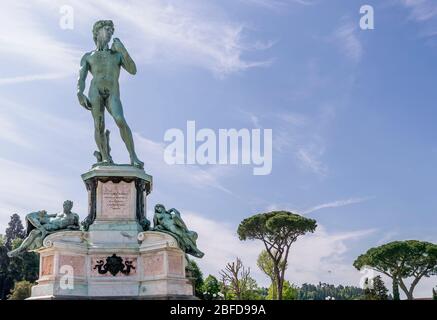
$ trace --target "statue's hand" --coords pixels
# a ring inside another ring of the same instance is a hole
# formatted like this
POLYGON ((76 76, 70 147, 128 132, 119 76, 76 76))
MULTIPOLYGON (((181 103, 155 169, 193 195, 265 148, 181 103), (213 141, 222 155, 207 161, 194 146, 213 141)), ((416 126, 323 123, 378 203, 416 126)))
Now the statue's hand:
POLYGON ((91 110, 92 107, 90 102, 86 95, 80 92, 77 94, 80 105, 84 107, 85 109, 90 110, 91 110))
POLYGON ((111 50, 119 52, 126 50, 123 44, 122 43, 119 38, 114 38, 113 41, 111 48, 111 50))

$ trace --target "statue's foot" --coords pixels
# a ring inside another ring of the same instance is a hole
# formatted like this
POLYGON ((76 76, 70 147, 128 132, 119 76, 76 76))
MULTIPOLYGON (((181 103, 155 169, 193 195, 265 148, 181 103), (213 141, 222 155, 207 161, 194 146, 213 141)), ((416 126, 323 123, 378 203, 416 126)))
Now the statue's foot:
POLYGON ((113 159, 103 159, 100 163, 99 161, 99 165, 104 165, 102 166, 109 165, 107 166, 112 165, 115 163, 111 160, 113 159))
POLYGON ((133 158, 135 159, 131 159, 131 165, 132 165, 141 169, 145 168, 144 167, 144 162, 141 161, 137 158, 133 158))
POLYGON ((8 252, 7 251, 7 255, 10 259, 11 258, 18 256, 21 252, 21 250, 19 250, 19 248, 8 252))

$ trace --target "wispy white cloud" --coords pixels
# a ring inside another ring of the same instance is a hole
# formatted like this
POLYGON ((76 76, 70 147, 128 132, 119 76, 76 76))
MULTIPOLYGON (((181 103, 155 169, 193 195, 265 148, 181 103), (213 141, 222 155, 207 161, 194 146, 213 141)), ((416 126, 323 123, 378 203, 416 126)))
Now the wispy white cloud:
POLYGON ((305 147, 299 148, 296 153, 297 158, 302 166, 309 169, 313 172, 321 176, 326 176, 328 171, 327 166, 323 162, 318 159, 323 155, 324 151, 324 147, 311 145, 305 147))
POLYGON ((49 210, 54 208, 57 204, 61 207, 61 201, 67 199, 63 191, 62 184, 57 177, 48 171, 42 169, 38 169, 34 166, 29 166, 5 159, 0 158, 0 164, 2 175, 2 179, 0 179, 0 226, 7 226, 7 220, 11 214, 16 213, 23 215, 29 212, 45 209, 49 210))
POLYGON ((86 195, 79 174, 82 169, 78 159, 84 156, 80 148, 86 148, 87 144, 85 137, 91 134, 91 128, 87 129, 83 124, 75 120, 47 113, 35 105, 25 106, 0 97, 0 148, 2 152, 0 158, 0 165, 2 176, 0 183, 0 234, 4 230, 11 214, 18 213, 23 218, 28 212, 45 209, 52 213, 62 208, 62 202, 67 199, 73 200, 75 204, 74 210, 84 218, 87 210, 86 195), (68 140, 68 147, 58 147, 65 146, 68 140), (73 132, 75 138, 71 139, 73 132), (48 164, 52 164, 48 170, 48 164))
POLYGON ((303 211, 302 213, 305 214, 311 213, 322 209, 331 208, 337 208, 354 204, 362 203, 372 198, 368 197, 363 197, 361 198, 352 198, 325 203, 318 205, 312 207, 308 209, 303 211))
POLYGON ((64 78, 70 75, 70 73, 49 73, 45 74, 32 74, 21 76, 10 77, 4 78, 0 78, 0 86, 5 85, 21 83, 26 82, 30 82, 44 80, 52 80, 64 78))
POLYGON ((249 123, 255 128, 263 128, 261 122, 260 116, 257 114, 251 111, 247 111, 242 109, 238 109, 242 116, 242 120, 249 123))
POLYGON ((310 116, 299 113, 293 112, 275 115, 280 121, 274 133, 273 140, 273 147, 276 152, 283 154, 291 154, 297 162, 298 167, 305 171, 309 171, 320 176, 326 176, 328 172, 328 166, 321 160, 326 150, 326 144, 324 138, 320 135, 327 120, 322 110, 317 116, 310 116))
MULTIPOLYGON (((244 22, 230 20, 220 7, 216 6, 209 2, 183 1, 160 1, 156 0, 129 2, 95 0, 93 3, 73 0, 68 4, 74 9, 75 23, 74 32, 91 40, 90 30, 96 19, 111 17, 116 27, 116 34, 123 39, 128 38, 126 45, 134 51, 134 57, 142 56, 138 63, 149 63, 164 62, 198 66, 208 69, 221 76, 255 67, 266 66, 270 64, 270 60, 255 61, 243 58, 244 54, 251 51, 264 49, 259 46, 259 41, 249 42, 246 37, 246 28, 244 22)), ((61 0, 39 0, 38 3, 52 14, 58 14, 59 7, 66 3, 61 0)))
POLYGON ((402 5, 411 10, 410 20, 411 19, 418 21, 426 21, 431 19, 437 16, 437 5, 435 1, 431 0, 398 0, 402 5))
POLYGON ((273 138, 273 146, 276 151, 280 153, 291 153, 297 162, 298 166, 303 170, 308 170, 313 173, 322 177, 328 174, 328 167, 323 160, 327 145, 325 132, 332 122, 335 117, 335 109, 327 104, 317 109, 316 115, 305 114, 297 112, 291 112, 274 115, 280 120, 273 138))
POLYGON ((23 133, 21 129, 19 124, 11 117, 9 113, 4 113, 0 119, 0 140, 5 141, 9 143, 23 147, 30 148, 33 146, 31 143, 23 133))
POLYGON ((292 281, 299 284, 306 283, 318 283, 319 281, 328 283, 358 286, 361 275, 352 265, 353 259, 347 258, 347 254, 357 243, 357 241, 362 240, 371 235, 377 230, 369 229, 330 233, 324 226, 319 225, 316 232, 308 235, 298 240, 292 250, 289 269, 287 273, 292 281))
POLYGON ((31 70, 32 74, 16 76, 12 74, 1 79, 0 84, 26 82, 34 80, 49 79, 59 78, 59 74, 72 73, 76 68, 77 60, 80 59, 80 52, 64 42, 57 39, 51 29, 40 20, 37 14, 40 8, 36 3, 24 2, 16 2, 11 2, 0 11, 0 19, 1 23, 0 32, 0 56, 4 62, 12 61, 19 62, 18 67, 22 65, 31 70))
POLYGON ((390 232, 386 232, 377 242, 378 245, 381 245, 393 240, 394 239, 398 236, 399 236, 399 232, 395 231, 388 231, 390 232))
POLYGON ((146 138, 139 134, 135 134, 136 147, 137 147, 139 155, 143 154, 148 156, 143 158, 146 159, 146 167, 152 172, 156 172, 158 176, 167 181, 179 182, 184 185, 188 184, 193 187, 202 189, 206 187, 217 189, 231 195, 232 191, 225 187, 220 180, 235 170, 227 166, 213 166, 206 169, 196 165, 168 165, 164 160, 164 154, 165 144, 156 142, 146 138))
POLYGON ((434 40, 437 34, 436 26, 437 10, 437 3, 432 0, 395 0, 394 3, 404 8, 409 11, 408 20, 419 24, 421 29, 419 33, 419 37, 425 39, 429 43, 434 40))
POLYGON ((62 117, 46 112, 42 109, 34 106, 30 107, 4 98, 0 96, 0 111, 2 115, 0 119, 0 140, 6 141, 22 147, 26 147, 31 149, 38 148, 53 148, 51 144, 47 144, 47 137, 52 138, 51 143, 62 143, 67 140, 70 141, 70 147, 76 147, 83 146, 83 139, 91 134, 91 124, 89 124, 89 128, 82 122, 65 117, 62 117), (75 138, 72 142, 71 135, 74 131, 75 138))
POLYGON ((348 21, 346 21, 337 29, 334 32, 329 38, 328 36, 328 41, 337 44, 341 53, 345 55, 349 59, 353 62, 357 63, 361 61, 363 54, 363 47, 361 42, 358 37, 358 24, 348 21))

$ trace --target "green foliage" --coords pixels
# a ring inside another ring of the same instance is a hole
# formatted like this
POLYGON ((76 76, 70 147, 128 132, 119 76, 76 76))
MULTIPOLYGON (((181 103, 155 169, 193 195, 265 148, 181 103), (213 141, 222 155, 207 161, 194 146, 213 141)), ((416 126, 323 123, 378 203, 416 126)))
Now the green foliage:
POLYGON ((437 273, 437 245, 432 243, 414 240, 409 240, 405 241, 396 241, 377 247, 369 249, 365 254, 359 256, 355 261, 353 265, 358 269, 368 266, 377 271, 385 274, 393 279, 396 278, 401 288, 409 299, 413 300, 413 290, 422 277, 428 277, 437 273), (407 288, 403 280, 410 277, 414 278, 409 288, 407 288))
POLYGON ((377 276, 372 280, 372 284, 370 284, 370 280, 367 278, 365 282, 366 287, 364 291, 364 299, 367 300, 388 300, 388 289, 386 288, 381 276, 377 276))
POLYGON ((14 250, 18 248, 21 244, 23 241, 23 239, 21 238, 16 238, 11 241, 11 249, 14 250))
POLYGON ((261 287, 259 287, 258 290, 258 294, 260 298, 259 300, 267 300, 267 297, 269 293, 269 288, 261 287))
POLYGON ((266 213, 258 214, 243 220, 240 224, 237 230, 240 240, 259 240, 263 241, 267 251, 273 262, 274 277, 278 290, 278 299, 282 299, 282 288, 284 280, 286 265, 290 248, 292 244, 296 241, 298 237, 308 232, 314 232, 317 226, 316 221, 287 211, 274 211, 266 213))
POLYGON ((375 276, 377 277, 373 278, 373 290, 378 301, 379 300, 388 300, 388 290, 383 281, 382 280, 381 276, 375 276))
POLYGON ((5 244, 9 251, 12 247, 12 241, 17 238, 24 239, 26 235, 25 232, 22 222, 19 215, 17 214, 13 214, 10 219, 10 221, 7 228, 5 232, 6 243, 5 244))
POLYGON ((390 277, 394 272, 399 277, 403 278, 413 276, 416 271, 424 274, 431 275, 437 273, 437 245, 431 243, 414 240, 408 240, 406 241, 396 241, 377 247, 369 249, 365 254, 359 256, 354 263, 354 265, 358 270, 365 266, 370 266, 381 272, 390 274, 390 277))
POLYGON ((263 291, 259 288, 257 283, 256 282, 253 278, 249 276, 243 288, 242 293, 242 299, 245 300, 262 300, 266 297, 263 295, 263 291))
POLYGON ((36 281, 38 277, 39 265, 39 259, 38 254, 32 252, 28 252, 18 257, 10 258, 7 256, 7 252, 19 246, 23 240, 25 234, 19 216, 15 214, 16 215, 11 216, 11 220, 7 229, 5 237, 0 237, 3 244, 2 246, 0 242, 0 299, 2 300, 7 298, 16 282, 24 280, 32 283, 36 281))
POLYGON ((194 260, 190 259, 188 259, 188 267, 187 265, 188 276, 194 280, 194 286, 195 296, 199 298, 202 298, 203 285, 204 283, 203 279, 203 275, 198 265, 194 260))
POLYGON ((203 289, 203 298, 206 300, 214 300, 221 299, 220 292, 220 286, 219 282, 216 277, 210 275, 204 280, 203 289))
MULTIPOLYGON (((299 293, 299 289, 288 281, 284 281, 283 292, 283 297, 282 295, 283 300, 297 300, 299 293)), ((267 297, 265 298, 268 300, 276 300, 277 290, 276 292, 277 288, 273 282, 272 284, 269 288, 267 297)))
MULTIPOLYGON (((274 261, 266 250, 263 250, 258 257, 257 261, 257 265, 260 269, 265 274, 269 277, 271 281, 271 285, 269 289, 272 288, 271 297, 272 298, 268 300, 277 300, 277 284, 276 277, 274 269, 274 261)), ((286 261, 281 260, 279 264, 279 268, 284 268, 285 270, 287 269, 287 265, 286 261)))
POLYGON ((432 290, 433 296, 433 300, 437 300, 437 290, 433 288, 432 290))
POLYGON ((0 247, 5 245, 6 241, 5 236, 1 234, 0 235, 0 247))
POLYGON ((305 283, 299 288, 298 293, 298 300, 325 300, 330 297, 336 300, 357 300, 361 299, 364 294, 364 290, 358 287, 350 286, 341 286, 343 285, 336 286, 324 283, 320 283, 317 285, 307 284, 305 283))
MULTIPOLYGON (((223 293, 226 292, 225 297, 226 300, 265 300, 268 293, 267 288, 259 288, 255 280, 249 276, 244 284, 240 282, 241 292, 239 298, 236 293, 234 288, 228 285, 227 284, 225 290, 221 289, 223 293)), ((223 286, 220 287, 223 288, 223 286)))
POLYGON ((259 255, 257 261, 257 265, 264 274, 266 274, 273 282, 275 278, 274 269, 274 263, 272 259, 266 250, 263 250, 259 255))
POLYGON ((220 291, 223 295, 223 299, 226 300, 234 300, 234 298, 230 288, 226 280, 225 280, 222 275, 222 279, 219 284, 220 286, 220 291))
POLYGON ((285 211, 275 211, 267 213, 258 214, 243 220, 238 227, 238 233, 240 240, 253 239, 264 240, 265 238, 272 242, 276 242, 279 240, 292 240, 296 237, 304 234, 308 232, 314 232, 317 225, 315 220, 309 219, 293 213, 285 211))
POLYGON ((5 300, 10 291, 13 285, 13 282, 9 274, 9 258, 7 255, 8 250, 5 245, 1 245, 0 248, 0 300, 5 300))
POLYGON ((31 296, 31 289, 34 284, 28 281, 24 280, 23 281, 19 281, 15 283, 14 287, 11 292, 12 293, 8 296, 8 300, 24 300, 29 297, 31 296))
MULTIPOLYGON (((272 282, 268 290, 268 294, 266 298, 266 300, 277 300, 277 286, 276 282, 272 282)), ((285 287, 285 283, 284 281, 284 285, 285 287)))
MULTIPOLYGON (((39 263, 39 254, 32 252, 26 252, 18 257, 10 258, 9 267, 8 265, 9 274, 13 277, 14 281, 25 280, 32 282, 36 281, 38 279, 39 263)), ((12 241, 12 249, 18 248, 23 240, 19 238, 12 241)))

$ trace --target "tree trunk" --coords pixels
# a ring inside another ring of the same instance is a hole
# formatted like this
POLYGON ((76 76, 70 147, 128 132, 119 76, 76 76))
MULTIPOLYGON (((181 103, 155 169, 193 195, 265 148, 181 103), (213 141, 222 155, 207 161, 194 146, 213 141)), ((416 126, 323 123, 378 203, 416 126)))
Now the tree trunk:
POLYGON ((278 272, 278 280, 277 278, 278 286, 278 293, 277 291, 278 296, 278 300, 282 300, 283 298, 283 292, 284 276, 285 278, 284 272, 278 272))
POLYGON ((409 292, 408 299, 410 300, 414 300, 413 293, 414 290, 416 286, 422 277, 423 276, 419 276, 415 278, 412 283, 408 292, 409 292))
POLYGON ((399 286, 398 281, 396 277, 393 277, 393 300, 400 300, 399 291, 399 286))
POLYGON ((277 300, 282 300, 282 288, 281 279, 281 275, 279 267, 279 263, 275 260, 273 260, 274 266, 274 272, 276 280, 277 298, 277 300))
POLYGON ((283 279, 282 281, 282 279, 278 279, 277 288, 277 294, 278 300, 282 300, 283 279))
POLYGON ((399 280, 399 285, 400 287, 407 297, 408 300, 413 300, 412 290, 411 293, 407 288, 405 284, 402 279, 401 277, 399 280))
MULTIPOLYGON (((290 245, 289 245, 285 247, 285 255, 284 257, 283 264, 280 271, 278 270, 278 300, 282 300, 283 296, 283 288, 285 277, 285 270, 287 266, 288 257, 290 248, 290 245)), ((280 264, 278 264, 278 269, 279 269, 280 264)), ((281 259, 278 260, 281 261, 281 259)))

